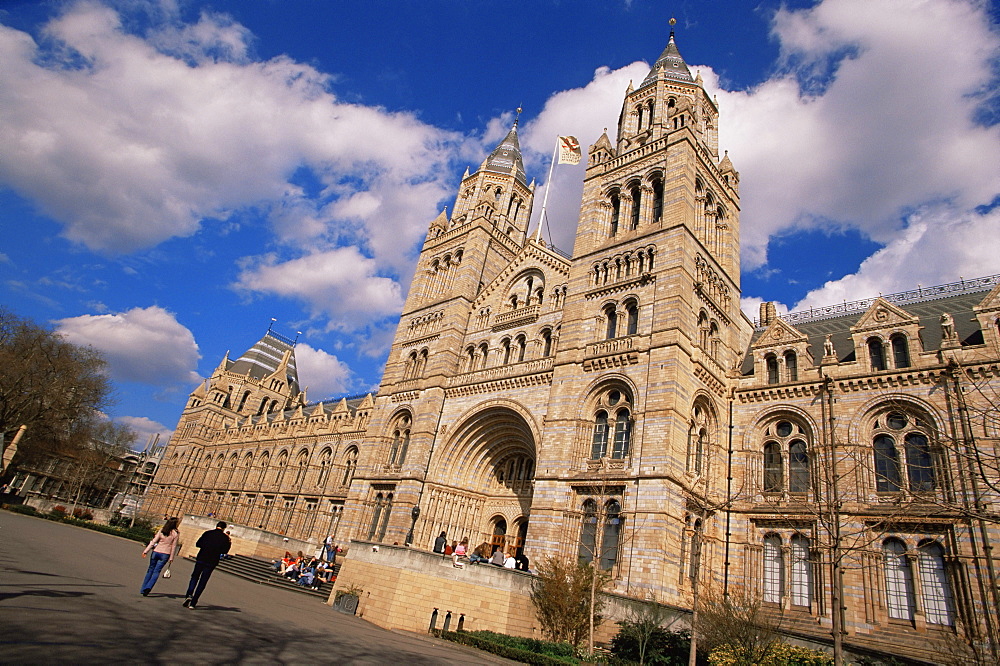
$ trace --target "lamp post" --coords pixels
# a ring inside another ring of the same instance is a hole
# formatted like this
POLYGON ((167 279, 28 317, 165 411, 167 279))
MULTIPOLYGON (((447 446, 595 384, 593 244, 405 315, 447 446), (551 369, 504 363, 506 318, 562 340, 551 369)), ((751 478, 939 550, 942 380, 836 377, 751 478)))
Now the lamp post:
POLYGON ((419 517, 420 513, 420 507, 415 504, 411 510, 411 516, 412 522, 405 541, 405 545, 409 546, 413 544, 415 524, 419 517))

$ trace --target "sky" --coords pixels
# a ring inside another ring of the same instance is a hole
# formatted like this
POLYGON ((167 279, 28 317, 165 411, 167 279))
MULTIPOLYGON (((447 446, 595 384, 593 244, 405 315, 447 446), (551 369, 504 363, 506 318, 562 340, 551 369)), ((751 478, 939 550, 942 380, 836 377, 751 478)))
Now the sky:
POLYGON ((667 42, 673 16, 679 51, 720 103, 719 141, 740 173, 743 307, 751 318, 765 299, 791 311, 1000 272, 1000 9, 984 0, 535 0, 528 2, 369 0, 360 4, 311 0, 96 0, 76 1, 0 0, 0 306, 104 353, 119 398, 107 416, 136 429, 140 446, 156 434, 168 438, 192 389, 213 371, 227 350, 235 359, 269 329, 295 339, 300 381, 311 401, 362 393, 377 387, 427 225, 453 199, 465 167, 476 168, 508 131, 520 106, 519 134, 529 178, 538 180, 534 218, 549 187, 547 236, 557 247, 571 251, 582 188, 583 167, 560 166, 545 182, 556 135, 574 135, 587 147, 607 128, 613 140, 625 89, 642 79, 667 42))

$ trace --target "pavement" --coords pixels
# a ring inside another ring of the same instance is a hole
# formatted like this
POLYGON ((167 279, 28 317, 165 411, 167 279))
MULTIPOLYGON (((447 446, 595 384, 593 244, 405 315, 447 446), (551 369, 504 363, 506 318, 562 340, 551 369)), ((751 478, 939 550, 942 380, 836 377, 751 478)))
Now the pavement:
MULTIPOLYGON (((387 631, 354 616, 339 613, 316 598, 247 581, 216 570, 194 611, 181 606, 194 563, 175 559, 171 579, 160 578, 147 598, 138 592, 149 561, 141 557, 143 544, 69 525, 0 510, 0 664, 89 664, 93 663, 194 664, 442 664, 451 663, 508 664, 514 663, 476 650, 420 634, 387 631)), ((198 538, 195 534, 183 534, 184 539, 198 538)))

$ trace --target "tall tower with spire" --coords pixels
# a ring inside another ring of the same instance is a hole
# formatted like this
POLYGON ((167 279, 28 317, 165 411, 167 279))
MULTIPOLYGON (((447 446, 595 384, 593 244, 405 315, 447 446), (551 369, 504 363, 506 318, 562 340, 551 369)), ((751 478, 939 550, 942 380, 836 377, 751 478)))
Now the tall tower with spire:
POLYGON ((567 511, 627 511, 642 527, 627 534, 630 566, 645 573, 645 584, 663 598, 679 600, 677 565, 664 552, 680 552, 683 528, 706 518, 706 509, 723 478, 707 461, 720 459, 711 449, 721 444, 729 378, 753 330, 739 309, 739 219, 738 176, 727 156, 720 161, 717 136, 718 107, 682 59, 672 31, 666 47, 641 83, 626 89, 614 140, 606 132, 590 147, 559 347, 556 356, 545 431, 539 451, 530 536, 534 546, 560 551, 567 511))

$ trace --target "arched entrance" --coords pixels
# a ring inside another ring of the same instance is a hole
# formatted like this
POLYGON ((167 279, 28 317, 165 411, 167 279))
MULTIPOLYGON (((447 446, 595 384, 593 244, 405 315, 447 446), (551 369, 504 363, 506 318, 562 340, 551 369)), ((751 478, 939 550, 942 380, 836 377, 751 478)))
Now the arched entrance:
POLYGON ((514 554, 516 549, 523 546, 527 537, 533 489, 536 432, 526 411, 514 404, 494 404, 465 417, 455 429, 433 464, 425 491, 427 520, 420 531, 423 542, 428 544, 441 532, 445 532, 449 541, 468 538, 472 549, 485 543, 490 553, 498 545, 507 554, 514 554))

